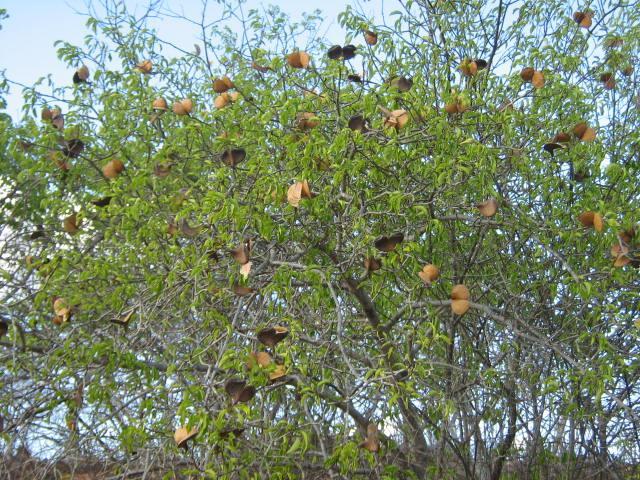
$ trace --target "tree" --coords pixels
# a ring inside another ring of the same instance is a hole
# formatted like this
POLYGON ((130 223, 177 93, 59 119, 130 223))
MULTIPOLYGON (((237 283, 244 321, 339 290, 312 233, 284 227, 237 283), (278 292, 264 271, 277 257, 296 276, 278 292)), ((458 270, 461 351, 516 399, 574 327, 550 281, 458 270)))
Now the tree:
POLYGON ((88 18, 85 46, 59 43, 59 56, 70 68, 69 83, 46 94, 41 84, 25 90, 24 118, 2 117, 2 293, 0 421, 6 461, 0 469, 11 478, 54 478, 56 469, 73 475, 89 465, 116 478, 578 478, 627 478, 638 473, 640 396, 638 349, 639 97, 634 53, 640 50, 640 10, 632 1, 568 4, 560 1, 404 1, 380 24, 348 6, 338 19, 348 34, 344 44, 331 46, 337 39, 318 39, 320 20, 315 14, 294 25, 276 8, 262 13, 234 4, 205 5, 200 19, 184 19, 197 27, 201 41, 190 51, 163 41, 150 26, 155 15, 170 15, 155 4, 137 18, 120 2, 107 0, 88 18))

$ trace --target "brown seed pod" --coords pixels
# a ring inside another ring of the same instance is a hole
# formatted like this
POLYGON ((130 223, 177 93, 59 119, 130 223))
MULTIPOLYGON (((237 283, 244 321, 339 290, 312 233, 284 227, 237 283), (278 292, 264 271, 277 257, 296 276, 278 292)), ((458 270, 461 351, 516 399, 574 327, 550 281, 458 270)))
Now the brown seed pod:
POLYGON ((85 145, 81 140, 77 139, 72 139, 64 142, 62 152, 64 156, 71 158, 76 158, 84 151, 85 145))
POLYGON ((286 368, 284 364, 277 364, 272 372, 269 373, 269 379, 273 382, 286 376, 287 372, 286 368))
POLYGON ((444 109, 447 114, 452 115, 457 114, 458 112, 458 104, 455 102, 451 102, 453 103, 449 103, 445 104, 444 109))
POLYGON ((233 404, 241 403, 245 403, 249 401, 254 397, 256 392, 256 388, 248 384, 243 380, 233 378, 228 380, 225 384, 225 390, 232 400, 233 404))
POLYGON ((112 199, 112 197, 111 196, 108 196, 100 198, 91 201, 92 204, 97 207, 104 207, 109 205, 112 199))
POLYGON ((151 73, 153 67, 153 63, 149 60, 144 60, 136 65, 136 69, 140 72, 146 74, 147 74, 151 73))
POLYGON ((535 69, 531 67, 526 67, 521 70, 520 75, 521 79, 526 82, 531 82, 535 73, 535 69))
POLYGON ((634 70, 634 66, 630 64, 627 64, 622 70, 622 74, 627 77, 629 77, 633 74, 634 70))
POLYGON ((253 241, 250 239, 246 239, 248 240, 243 241, 240 245, 231 251, 232 257, 241 265, 247 264, 249 262, 252 249, 253 245, 253 241))
POLYGON ((257 333, 257 338, 260 342, 269 347, 272 348, 287 337, 290 331, 284 326, 277 325, 273 327, 264 328, 257 333))
POLYGON ((63 229, 66 233, 73 234, 77 233, 79 230, 81 222, 76 213, 73 213, 65 218, 63 222, 63 229))
POLYGON ((173 111, 177 116, 182 116, 190 114, 193 108, 193 103, 191 99, 184 99, 177 101, 173 104, 173 111))
POLYGON ((364 36, 365 42, 369 45, 376 45, 378 41, 378 34, 374 32, 369 30, 365 30, 364 32, 364 36))
POLYGON ((376 271, 381 269, 382 264, 382 260, 374 257, 366 257, 364 260, 364 266, 367 271, 370 272, 376 271))
POLYGON ((220 160, 226 165, 233 168, 245 160, 246 156, 246 150, 242 148, 233 148, 223 152, 220 156, 220 160))
POLYGON ((163 98, 159 97, 154 100, 152 104, 152 108, 155 110, 166 111, 168 108, 167 101, 163 98))
POLYGON ((303 69, 309 67, 311 56, 310 58, 309 54, 303 51, 297 51, 292 53, 287 56, 287 62, 291 67, 296 68, 303 69))
POLYGON ((320 120, 315 113, 309 112, 301 112, 296 115, 296 124, 297 128, 305 131, 310 130, 316 127, 320 124, 320 120))
POLYGON ((377 452, 380 447, 379 437, 378 432, 377 425, 373 423, 369 423, 367 427, 367 433, 366 437, 364 441, 360 443, 359 447, 367 450, 371 452, 377 452))
POLYGON ((430 264, 426 264, 423 268, 418 274, 424 283, 428 286, 433 282, 439 278, 439 269, 436 265, 430 264))
POLYGON ((53 301, 53 309, 55 314, 54 323, 56 318, 59 320, 60 324, 68 322, 71 319, 72 311, 71 305, 69 303, 65 298, 59 297, 55 297, 53 301))
POLYGON ((363 133, 368 131, 367 122, 365 118, 361 115, 354 115, 349 119, 348 124, 348 128, 354 131, 358 131, 363 133))
POLYGON ((611 248, 611 254, 614 258, 614 266, 619 268, 631 263, 631 259, 627 256, 629 252, 629 247, 623 244, 619 243, 614 243, 611 248))
POLYGON ((238 296, 243 297, 252 294, 255 290, 252 288, 247 286, 243 286, 238 284, 235 284, 232 289, 233 293, 238 296))
POLYGON ((195 437, 198 433, 198 428, 188 429, 185 427, 180 427, 175 430, 174 436, 174 440, 177 446, 181 448, 187 449, 187 445, 189 441, 195 437))
POLYGON ((287 192, 287 201, 294 207, 298 207, 300 202, 303 197, 309 199, 313 197, 313 194, 310 189, 308 182, 305 179, 301 182, 297 182, 290 186, 287 192))
POLYGON ((535 71, 532 77, 531 82, 534 87, 534 88, 539 89, 543 87, 545 83, 545 79, 543 73, 539 71, 535 71))
POLYGON ((603 83, 605 89, 610 90, 614 89, 616 85, 616 82, 613 73, 609 72, 604 72, 606 73, 601 74, 599 78, 601 80, 599 81, 603 83))
POLYGON ((481 214, 486 217, 491 217, 495 215, 497 211, 498 205, 498 201, 494 198, 490 198, 483 202, 477 204, 476 206, 481 214))
POLYGON ((234 84, 227 75, 220 78, 216 78, 213 82, 213 88, 216 93, 223 93, 233 88, 234 88, 234 84))
POLYGON ((390 252, 394 250, 398 244, 404 240, 404 233, 397 233, 391 236, 384 236, 380 237, 374 242, 374 246, 379 250, 385 252, 390 252))
POLYGON ((390 111, 383 109, 383 114, 385 115, 385 119, 384 123, 385 127, 391 127, 400 130, 406 126, 409 120, 409 113, 405 110, 401 109, 390 111))
POLYGON ((390 85, 395 88, 400 92, 406 92, 411 89, 413 84, 413 80, 402 76, 398 76, 392 78, 389 82, 390 85))
POLYGON ((459 69, 463 75, 468 77, 476 75, 478 71, 478 66, 476 62, 472 59, 466 58, 459 64, 459 69))
POLYGON ((114 179, 120 175, 125 168, 124 164, 121 160, 117 159, 113 159, 104 166, 102 170, 105 177, 109 179, 114 179))
POLYGON ((587 211, 582 213, 578 217, 578 219, 582 225, 588 228, 594 228, 598 232, 602 232, 604 228, 604 222, 603 218, 600 213, 591 211, 587 211))
POLYGON ((588 126, 586 122, 580 122, 574 126, 573 131, 574 136, 581 140, 581 141, 588 142, 594 141, 596 137, 596 133, 594 129, 588 126))
POLYGON ((592 24, 593 12, 589 11, 582 12, 578 11, 573 14, 573 20, 582 28, 589 28, 592 24))
POLYGON ((75 84, 84 83, 88 80, 90 73, 89 75, 89 70, 87 66, 83 65, 74 73, 73 78, 73 83, 75 84))

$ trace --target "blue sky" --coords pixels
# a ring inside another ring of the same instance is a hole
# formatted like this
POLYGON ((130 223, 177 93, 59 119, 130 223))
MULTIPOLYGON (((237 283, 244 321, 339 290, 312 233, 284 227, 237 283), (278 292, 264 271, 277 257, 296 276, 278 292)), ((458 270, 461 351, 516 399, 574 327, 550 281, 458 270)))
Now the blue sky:
MULTIPOLYGON (((68 84, 73 73, 57 59, 54 41, 64 40, 76 45, 82 45, 86 30, 85 26, 86 16, 81 14, 87 11, 86 0, 0 0, 0 8, 6 8, 10 17, 4 21, 0 33, 0 43, 3 47, 0 56, 0 70, 6 70, 6 78, 30 86, 40 77, 51 73, 55 85, 68 84)), ((246 8, 260 8, 269 4, 277 5, 295 20, 303 13, 319 9, 326 19, 323 30, 327 32, 327 39, 336 43, 343 42, 344 35, 337 22, 337 16, 349 2, 353 4, 358 0, 343 1, 337 0, 276 0, 269 1, 247 0, 246 8)), ((195 30, 191 29, 184 23, 165 18, 156 25, 160 36, 173 41, 190 51, 197 40, 195 30)), ((202 6, 202 0, 164 0, 164 6, 175 11, 182 11, 189 16, 196 17, 202 6)), ((20 88, 13 86, 9 94, 7 112, 15 118, 19 117, 22 101, 20 88)), ((372 17, 380 8, 381 0, 370 1, 365 0, 357 5, 372 17)), ((126 0, 130 7, 141 9, 148 1, 126 0)), ((209 8, 218 8, 214 1, 209 1, 209 8)))

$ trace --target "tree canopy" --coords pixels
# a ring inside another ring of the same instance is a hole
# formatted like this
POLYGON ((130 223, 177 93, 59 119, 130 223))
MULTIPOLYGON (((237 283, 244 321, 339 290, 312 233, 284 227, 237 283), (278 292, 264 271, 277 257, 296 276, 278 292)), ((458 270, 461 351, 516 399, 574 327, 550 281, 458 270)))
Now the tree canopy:
MULTIPOLYGON (((639 473, 640 447, 639 278, 640 254, 640 135, 637 55, 640 50, 640 8, 637 2, 402 0, 377 19, 349 5, 338 19, 346 37, 324 38, 318 13, 294 23, 278 9, 249 10, 242 4, 204 1, 201 18, 184 18, 199 40, 178 45, 164 41, 151 26, 154 17, 172 14, 153 2, 143 15, 133 15, 121 1, 105 0, 89 14, 84 45, 58 44, 59 59, 69 67, 69 84, 49 87, 45 78, 25 90, 22 118, 0 113, 0 318, 0 445, 4 446, 3 478, 419 479, 579 478, 628 478, 639 473)), ((2 89, 11 84, 11 72, 4 73, 2 89)))

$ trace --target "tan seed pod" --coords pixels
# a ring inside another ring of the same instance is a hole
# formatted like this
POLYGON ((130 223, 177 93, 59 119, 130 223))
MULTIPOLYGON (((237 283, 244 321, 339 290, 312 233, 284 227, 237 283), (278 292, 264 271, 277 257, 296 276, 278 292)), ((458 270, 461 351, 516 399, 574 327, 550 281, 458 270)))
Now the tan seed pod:
POLYGON ((454 314, 458 315, 462 315, 466 313, 469 309, 470 308, 470 304, 468 300, 460 299, 462 300, 452 300, 451 304, 451 308, 454 314))
POLYGON ((459 66, 459 69, 464 76, 475 76, 478 70, 478 66, 476 62, 469 58, 463 60, 459 66))
POLYGON ((596 137, 596 133, 594 129, 590 127, 584 122, 580 122, 574 126, 573 131, 574 136, 575 136, 582 141, 589 142, 593 141, 596 137))
POLYGON ((75 72, 73 78, 73 82, 77 84, 79 83, 83 83, 87 81, 89 77, 89 70, 87 66, 83 65, 75 72))
POLYGON ((296 68, 300 68, 300 69, 309 67, 310 62, 310 58, 309 54, 303 51, 298 51, 293 53, 292 53, 287 56, 287 62, 291 67, 296 68))
POLYGON ((598 232, 602 232, 604 228, 604 222, 603 218, 600 213, 591 211, 586 211, 579 215, 578 219, 582 225, 588 228, 594 228, 598 232))
POLYGON ((429 285, 433 282, 439 278, 439 268, 432 264, 426 264, 423 268, 418 274, 419 276, 425 284, 425 285, 429 285))
POLYGON ((73 213, 65 218, 63 222, 63 229, 66 233, 73 234, 78 233, 81 222, 78 218, 76 213, 73 213))
POLYGON ((378 41, 378 36, 375 32, 368 30, 367 29, 364 33, 365 42, 369 45, 376 45, 378 41))
POLYGON ((113 159, 104 166, 102 170, 105 177, 109 179, 115 179, 125 168, 124 164, 121 160, 117 159, 113 159))
POLYGON ((234 87, 233 82, 227 76, 223 76, 223 77, 215 79, 213 83, 213 88, 216 93, 223 93, 234 87))
POLYGON ((221 109, 223 108, 231 102, 231 99, 229 94, 225 92, 217 96, 214 100, 214 105, 216 109, 221 109))
POLYGON ((168 107, 166 100, 163 98, 159 97, 154 100, 152 104, 152 108, 155 110, 167 111, 168 107))
POLYGON ((275 368, 272 372, 269 373, 269 378, 272 382, 286 376, 287 372, 285 365, 281 364, 277 364, 275 368))
POLYGON ((490 198, 483 202, 477 204, 476 206, 481 214, 486 217, 491 217, 495 215, 497 211, 498 205, 498 201, 494 198, 490 198))
POLYGON ((359 447, 367 450, 374 453, 378 451, 380 447, 379 437, 378 432, 377 425, 373 423, 369 423, 367 427, 367 435, 364 441, 360 443, 359 447))
POLYGON ((447 114, 452 115, 458 113, 458 104, 455 102, 451 102, 453 103, 449 103, 445 104, 444 109, 447 114))
POLYGON ((189 429, 185 427, 180 427, 175 430, 174 436, 174 440, 177 446, 181 448, 187 448, 187 443, 188 445, 189 440, 193 439, 198 433, 197 428, 189 429))
POLYGON ((173 104, 173 111, 177 116, 182 116, 190 114, 193 108, 193 103, 191 99, 184 99, 177 101, 173 104))
POLYGON ((151 73, 153 67, 153 63, 149 60, 144 60, 136 65, 136 69, 140 72, 146 74, 147 74, 151 73))
POLYGON ((591 27, 592 23, 593 12, 589 11, 582 12, 578 11, 573 14, 573 20, 582 28, 587 28, 591 27))
POLYGON ((382 260, 374 257, 366 257, 364 260, 364 266, 367 271, 370 272, 376 271, 381 269, 382 264, 382 260))
POLYGON ((534 87, 534 88, 539 89, 543 87, 545 83, 545 79, 543 73, 539 71, 535 71, 532 77, 531 82, 534 87))
POLYGON ((269 347, 272 348, 287 337, 289 333, 289 331, 286 327, 277 325, 277 326, 266 328, 261 330, 257 333, 257 337, 260 342, 269 347))

